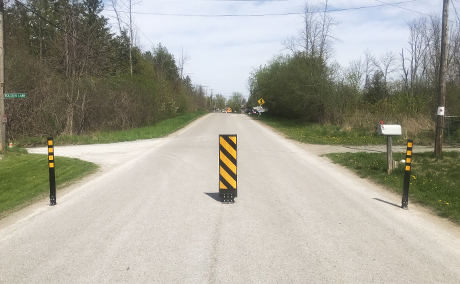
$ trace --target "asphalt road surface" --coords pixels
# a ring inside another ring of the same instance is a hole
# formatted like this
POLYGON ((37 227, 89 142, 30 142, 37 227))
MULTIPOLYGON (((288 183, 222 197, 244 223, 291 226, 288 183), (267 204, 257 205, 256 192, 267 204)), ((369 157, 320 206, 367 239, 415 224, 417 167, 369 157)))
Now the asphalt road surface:
POLYGON ((347 170, 279 135, 244 115, 216 113, 205 116, 185 129, 166 138, 99 146, 55 147, 56 155, 77 156, 100 163, 102 167, 100 172, 73 185, 70 191, 58 191, 57 206, 50 207, 44 202, 15 215, 14 222, 9 218, 0 221, 0 283, 460 283, 460 235, 458 227, 431 215, 421 208, 409 203, 409 210, 400 209, 401 198, 366 180, 360 179, 347 170), (218 134, 238 134, 238 196, 233 204, 222 204, 218 197, 218 134))

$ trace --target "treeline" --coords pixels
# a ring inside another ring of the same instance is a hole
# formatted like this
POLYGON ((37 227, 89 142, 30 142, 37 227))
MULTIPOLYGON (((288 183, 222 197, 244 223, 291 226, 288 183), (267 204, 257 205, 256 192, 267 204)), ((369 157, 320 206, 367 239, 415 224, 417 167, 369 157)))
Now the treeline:
POLYGON ((4 20, 5 62, 5 93, 27 93, 27 99, 5 99, 5 111, 8 115, 7 139, 16 139, 20 137, 85 133, 102 130, 118 130, 148 125, 183 113, 205 109, 206 105, 205 90, 200 86, 194 86, 188 76, 182 76, 182 67, 161 43, 146 53, 132 45, 127 29, 122 29, 118 35, 112 33, 107 19, 100 15, 104 5, 101 0, 28 0, 25 5, 16 0, 6 7, 4 20))
MULTIPOLYGON (((378 57, 367 51, 362 59, 352 61, 348 67, 344 68, 335 63, 330 63, 333 43, 332 28, 335 24, 327 12, 327 2, 321 6, 305 6, 304 27, 301 31, 300 36, 286 41, 285 46, 293 52, 288 55, 281 55, 254 71, 249 80, 250 94, 249 105, 256 105, 259 98, 263 98, 270 113, 282 117, 299 119, 309 122, 315 122, 374 130, 378 122, 383 120, 390 123, 399 123, 410 133, 426 130, 433 130, 436 115, 439 79, 441 30, 441 19, 436 16, 426 16, 407 22, 410 30, 409 47, 401 50, 400 54, 389 52, 378 57)), ((449 52, 446 103, 446 116, 460 116, 460 25, 450 26, 449 52)))

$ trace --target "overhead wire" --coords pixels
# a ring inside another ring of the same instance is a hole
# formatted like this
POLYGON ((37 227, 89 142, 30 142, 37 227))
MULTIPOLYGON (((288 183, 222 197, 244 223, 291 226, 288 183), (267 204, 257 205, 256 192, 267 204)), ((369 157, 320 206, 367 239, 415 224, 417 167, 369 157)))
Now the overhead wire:
POLYGON ((456 23, 460 23, 460 19, 458 14, 453 0, 451 0, 452 5, 454 9, 458 22, 456 23))
MULTIPOLYGON (((301 13, 297 12, 287 13, 265 14, 218 14, 214 15, 204 14, 175 14, 161 13, 145 12, 141 12, 131 11, 131 14, 144 15, 166 16, 189 17, 255 17, 278 16, 304 15, 304 12, 301 13)), ((398 8, 403 8, 395 5, 409 3, 417 0, 410 0, 408 1, 403 1, 392 3, 387 3, 382 1, 381 0, 382 4, 376 5, 365 6, 345 8, 339 9, 328 9, 327 12, 339 12, 355 10, 367 9, 380 7, 387 6, 394 6, 398 8)), ((144 34, 136 24, 134 24, 136 27, 148 41, 154 45, 152 41, 144 34)), ((129 12, 123 10, 119 10, 127 16, 129 12)), ((110 12, 115 12, 115 10, 108 9, 104 9, 105 11, 110 12)), ((242 0, 232 0, 235 1, 249 2, 253 0, 246 1, 242 0)), ((121 2, 126 9, 130 9, 122 2, 121 2)), ((412 12, 419 13, 419 12, 408 9, 406 9, 412 12)), ((223 1, 233 1, 231 0, 220 0, 223 1)), ((258 2, 257 0, 252 2, 258 2)), ((285 1, 281 0, 279 1, 285 1)))
MULTIPOLYGON (((303 15, 305 14, 304 12, 298 13, 286 13, 264 14, 218 14, 214 15, 204 14, 175 14, 161 13, 141 12, 131 11, 131 14, 146 15, 167 16, 190 17, 255 17, 278 16, 303 15)), ((402 1, 393 3, 386 2, 379 0, 375 0, 383 4, 337 9, 329 9, 325 12, 339 12, 357 10, 368 9, 386 6, 392 6, 397 8, 424 15, 429 16, 428 14, 423 13, 410 9, 399 6, 397 5, 413 2, 417 0, 402 1)), ((81 42, 81 40, 65 30, 59 26, 53 23, 44 17, 38 12, 34 9, 29 7, 18 0, 12 0, 19 4, 27 10, 37 16, 41 19, 57 29, 63 32, 73 38, 81 42)), ((154 44, 142 31, 134 22, 133 24, 148 41, 154 45, 154 44)), ((222 1, 230 1, 253 2, 259 2, 256 0, 219 0, 222 1)), ((115 10, 105 9, 104 10, 110 12, 115 12, 115 10)), ((127 15, 128 11, 120 10, 120 11, 127 15)), ((454 5, 455 13, 457 14, 457 18, 459 18, 456 9, 454 5)), ((124 8, 129 8, 123 2, 124 8)), ((126 26, 126 24, 122 19, 122 21, 126 26)), ((282 1, 284 0, 277 0, 282 1)))
MULTIPOLYGON (((132 23, 141 34, 154 46, 155 45, 139 27, 135 22, 132 22, 132 23)), ((128 23, 122 19, 117 18, 119 17, 113 16, 109 16, 111 17, 117 19, 115 20, 120 20, 125 26, 129 26, 129 23, 128 23)), ((123 10, 119 10, 119 11, 124 13, 125 15, 125 16, 129 17, 128 12, 123 10)), ((126 9, 129 9, 129 7, 123 2, 121 2, 126 9)))
POLYGON ((396 6, 402 3, 390 3, 379 0, 375 0, 375 1, 391 6, 401 9, 405 10, 419 14, 429 16, 428 14, 420 12, 410 9, 398 6, 396 6))
MULTIPOLYGON (((256 14, 216 14, 212 15, 208 14, 182 14, 164 13, 144 12, 140 12, 132 11, 131 14, 146 15, 164 16, 183 17, 256 17, 279 16, 304 15, 306 12, 298 12, 278 13, 256 14)), ((325 12, 338 12, 356 10, 366 9, 387 6, 396 6, 394 7, 406 9, 395 5, 409 3, 417 0, 412 0, 408 1, 404 1, 393 3, 387 3, 380 1, 384 4, 365 6, 347 8, 329 9, 325 12)), ((116 10, 104 9, 104 10, 109 12, 113 12, 116 10)), ((415 13, 424 14, 419 12, 407 9, 415 13)), ((314 13, 313 11, 307 13, 314 13)))
MULTIPOLYGON (((278 16, 302 15, 305 13, 286 13, 264 14, 219 14, 215 15, 203 14, 174 14, 160 13, 138 12, 132 11, 131 14, 147 15, 168 16, 195 17, 255 17, 278 16)), ((419 12, 401 7, 396 5, 407 3, 415 1, 415 0, 397 2, 395 3, 389 3, 378 0, 377 1, 383 3, 379 5, 375 5, 355 7, 339 9, 328 9, 327 12, 338 12, 356 10, 367 9, 385 6, 393 6, 399 8, 408 10, 415 13, 424 14, 419 12)), ((44 21, 61 31, 65 33, 71 37, 80 41, 79 39, 65 30, 59 26, 53 23, 44 17, 38 12, 34 9, 29 7, 18 0, 13 0, 19 4, 23 7, 30 12, 34 14, 44 21)), ((136 27, 143 35, 147 40, 153 44, 153 42, 142 32, 138 26, 134 23, 136 27)), ((258 2, 253 0, 249 1, 236 0, 236 1, 249 2, 258 2)), ((110 12, 115 12, 115 10, 105 9, 104 10, 110 12)), ((128 12, 122 9, 120 11, 127 15, 128 12)), ((121 3, 126 7, 124 8, 129 8, 122 2, 121 3)), ((123 20, 122 22, 126 24, 123 20)))

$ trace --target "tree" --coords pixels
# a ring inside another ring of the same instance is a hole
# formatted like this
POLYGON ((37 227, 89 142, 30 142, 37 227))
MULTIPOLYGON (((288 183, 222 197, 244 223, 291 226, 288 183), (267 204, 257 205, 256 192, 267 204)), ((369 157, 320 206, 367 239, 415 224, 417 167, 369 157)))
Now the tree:
POLYGON ((375 72, 366 89, 365 96, 365 100, 370 103, 374 104, 383 99, 388 97, 388 94, 387 85, 385 81, 383 72, 379 70, 375 72))
POLYGON ((178 69, 180 73, 179 72, 179 77, 182 79, 184 79, 184 67, 187 62, 190 58, 190 55, 186 51, 185 54, 183 49, 181 49, 181 53, 180 57, 178 61, 178 69))
POLYGON ((167 48, 161 45, 161 42, 153 51, 153 62, 156 72, 164 76, 171 82, 177 81, 180 77, 174 56, 168 52, 167 48))
POLYGON ((304 16, 304 28, 301 34, 301 39, 303 43, 303 47, 306 54, 313 57, 318 57, 325 61, 328 60, 332 52, 332 42, 338 39, 332 36, 332 27, 336 24, 333 18, 329 16, 328 9, 329 9, 328 0, 325 0, 321 5, 315 6, 311 6, 306 1, 303 8, 304 16))
POLYGON ((227 106, 231 108, 235 112, 241 113, 241 107, 243 100, 243 96, 241 93, 237 92, 233 92, 231 97, 230 98, 227 102, 227 106))
POLYGON ((221 110, 225 109, 226 103, 226 98, 221 94, 216 94, 215 103, 215 105, 216 109, 220 109, 221 110))
POLYGON ((359 60, 354 60, 350 61, 349 66, 346 70, 344 76, 345 74, 345 79, 347 84, 354 88, 355 90, 359 90, 363 85, 364 81, 363 79, 364 75, 364 65, 361 59, 357 59, 359 60))
POLYGON ((30 136, 74 134, 103 130, 117 130, 143 126, 190 111, 204 110, 206 101, 203 88, 195 88, 189 77, 181 78, 173 56, 161 45, 152 51, 144 53, 135 47, 131 48, 131 35, 126 28, 115 35, 111 33, 107 20, 101 14, 104 0, 29 0, 25 1, 13 1, 7 6, 5 16, 5 48, 8 52, 5 62, 6 92, 23 92, 28 94, 28 100, 10 100, 5 103, 5 110, 10 114, 6 132, 9 139, 30 136), (129 54, 130 50, 132 54, 133 72, 131 77, 129 54))
POLYGON ((266 102, 265 106, 269 109, 271 114, 282 117, 301 119, 311 122, 315 122, 322 121, 325 116, 324 100, 329 100, 330 94, 332 94, 331 72, 322 59, 318 57, 312 57, 304 52, 298 52, 291 56, 279 56, 273 59, 268 65, 261 67, 253 73, 250 82, 250 93, 249 103, 256 104, 257 100, 263 98, 266 102))
POLYGON ((396 71, 396 59, 397 61, 396 55, 392 52, 385 52, 387 53, 381 55, 380 60, 375 60, 375 58, 373 62, 375 66, 383 75, 384 81, 388 83, 388 75, 396 71))

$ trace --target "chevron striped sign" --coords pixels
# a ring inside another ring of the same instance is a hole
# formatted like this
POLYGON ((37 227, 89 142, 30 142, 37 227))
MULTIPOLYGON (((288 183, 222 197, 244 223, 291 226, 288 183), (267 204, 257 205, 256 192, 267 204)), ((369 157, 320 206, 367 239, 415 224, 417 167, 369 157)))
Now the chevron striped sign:
POLYGON ((223 203, 234 203, 234 198, 237 197, 237 135, 219 135, 219 195, 221 198, 223 203))

